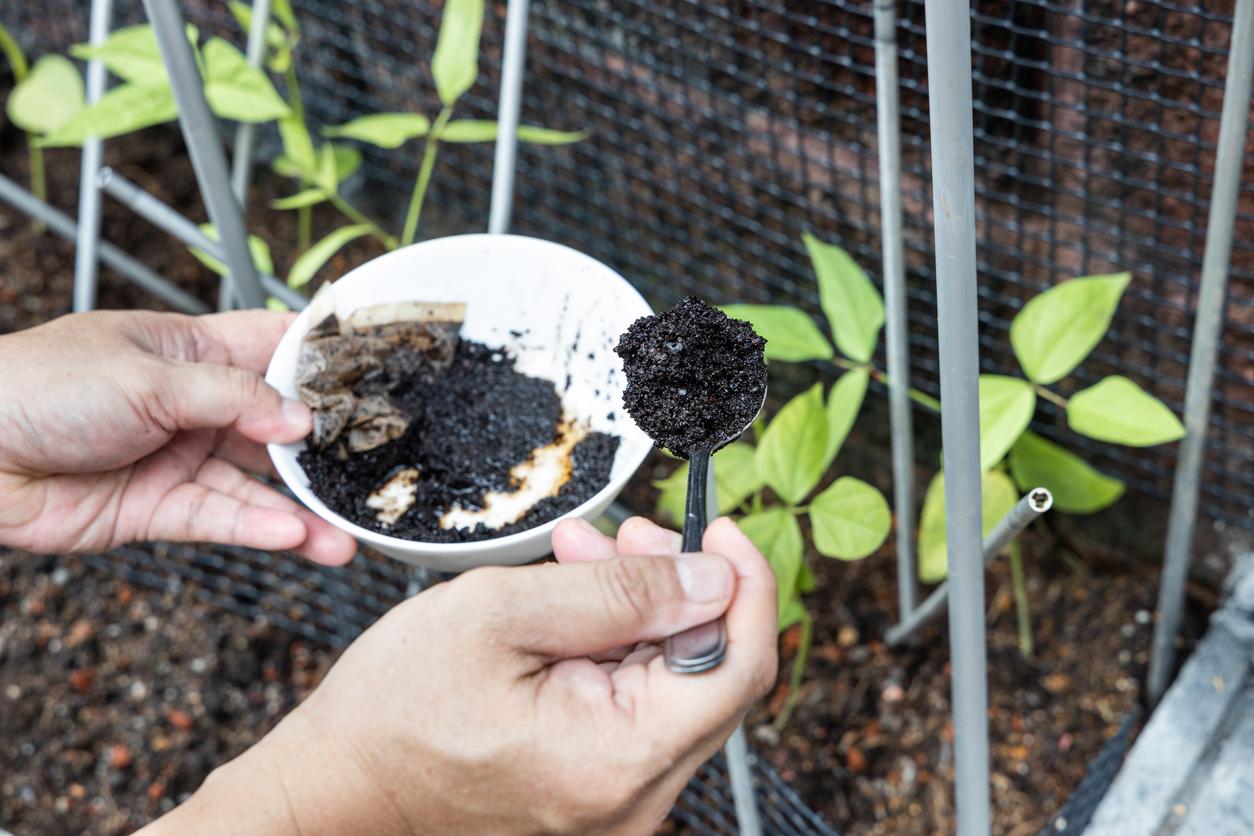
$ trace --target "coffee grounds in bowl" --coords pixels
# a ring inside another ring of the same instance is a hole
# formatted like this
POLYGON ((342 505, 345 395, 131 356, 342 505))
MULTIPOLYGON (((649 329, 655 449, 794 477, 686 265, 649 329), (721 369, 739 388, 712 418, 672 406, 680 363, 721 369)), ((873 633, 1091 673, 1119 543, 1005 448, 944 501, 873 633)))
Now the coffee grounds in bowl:
POLYGON ((666 312, 637 319, 622 336, 615 350, 623 360, 627 382, 623 402, 629 414, 657 445, 685 459, 694 450, 716 446, 737 436, 757 416, 766 390, 767 372, 763 351, 766 341, 756 334, 749 323, 734 319, 694 297, 688 297, 666 312))
POLYGON ((454 350, 451 364, 438 375, 416 375, 403 379, 387 396, 411 420, 403 435, 376 448, 346 454, 342 446, 315 447, 311 442, 297 459, 308 475, 312 491, 337 513, 356 524, 379 533, 415 541, 449 543, 491 539, 536 527, 578 507, 607 484, 620 438, 600 432, 587 432, 570 453, 570 476, 555 495, 538 500, 519 520, 493 529, 481 523, 473 527, 443 528, 439 522, 451 508, 480 509, 488 492, 512 490, 511 470, 528 460, 536 450, 559 441, 562 433, 576 431, 562 423, 562 404, 553 382, 520 374, 508 353, 462 338, 454 350), (416 469, 413 504, 390 525, 380 522, 378 508, 366 504, 372 493, 399 472, 416 469))

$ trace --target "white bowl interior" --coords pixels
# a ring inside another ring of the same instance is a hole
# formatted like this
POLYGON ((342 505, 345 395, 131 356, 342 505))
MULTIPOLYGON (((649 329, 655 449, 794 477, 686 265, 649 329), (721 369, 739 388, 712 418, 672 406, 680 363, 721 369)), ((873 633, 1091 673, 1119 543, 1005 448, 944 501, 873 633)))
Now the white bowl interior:
MULTIPOLYGON (((651 312, 645 300, 619 274, 594 259, 556 243, 513 235, 466 235, 428 241, 391 252, 355 268, 330 286, 337 315, 346 316, 361 307, 396 301, 463 302, 468 306, 462 336, 512 353, 519 371, 554 382, 568 415, 589 421, 593 429, 617 435, 621 438, 608 485, 568 515, 591 519, 602 513, 646 457, 652 444, 621 407, 624 382, 620 358, 611 351, 621 333, 637 318, 651 312)), ((296 460, 304 443, 268 446, 279 474, 299 500, 324 519, 393 558, 440 571, 453 572, 490 564, 516 564, 536 559, 550 552, 551 534, 557 520, 523 532, 474 543, 425 543, 388 536, 355 525, 330 509, 310 490, 307 476, 296 460)), ((308 310, 301 314, 281 340, 267 370, 266 381, 286 396, 295 397, 295 369, 301 342, 311 325, 308 310)))

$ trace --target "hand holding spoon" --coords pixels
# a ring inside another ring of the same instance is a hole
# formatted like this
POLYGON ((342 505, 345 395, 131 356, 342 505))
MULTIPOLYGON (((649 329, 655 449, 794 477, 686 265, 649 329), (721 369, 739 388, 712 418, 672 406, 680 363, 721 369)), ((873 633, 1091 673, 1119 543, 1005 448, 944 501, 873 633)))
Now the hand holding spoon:
MULTIPOLYGON (((623 404, 636 422, 660 446, 690 461, 681 551, 699 552, 707 520, 708 473, 711 455, 740 436, 754 421, 766 398, 765 342, 746 322, 735 320, 691 296, 663 314, 638 319, 622 337, 615 350, 623 359, 627 383, 623 404)), ((667 638, 664 653, 668 669, 682 673, 695 673, 715 668, 725 656, 727 639, 722 618, 667 638)))

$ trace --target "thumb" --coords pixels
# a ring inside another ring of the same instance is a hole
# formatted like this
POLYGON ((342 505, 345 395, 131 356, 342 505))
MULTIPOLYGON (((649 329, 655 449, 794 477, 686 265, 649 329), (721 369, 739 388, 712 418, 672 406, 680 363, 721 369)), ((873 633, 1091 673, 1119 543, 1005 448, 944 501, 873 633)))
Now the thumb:
POLYGON ((236 367, 209 363, 169 363, 159 386, 158 397, 160 413, 169 417, 178 429, 233 428, 246 438, 261 443, 282 443, 296 441, 308 434, 312 426, 312 417, 309 407, 297 400, 284 398, 257 373, 236 367))
POLYGON ((508 600, 497 612, 501 621, 501 635, 517 650, 556 659, 583 656, 642 641, 655 641, 722 616, 735 594, 736 574, 728 560, 716 554, 695 553, 679 556, 630 556, 595 562, 545 565, 500 571, 508 600))

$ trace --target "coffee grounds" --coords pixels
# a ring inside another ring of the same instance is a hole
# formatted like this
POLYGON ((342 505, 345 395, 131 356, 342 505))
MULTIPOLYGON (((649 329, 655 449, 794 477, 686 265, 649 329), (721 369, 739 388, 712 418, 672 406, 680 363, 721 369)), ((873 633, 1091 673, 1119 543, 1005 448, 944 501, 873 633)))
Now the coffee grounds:
POLYGON ((563 408, 553 382, 518 373, 507 353, 463 338, 447 371, 433 380, 416 377, 401 384, 389 395, 395 404, 411 416, 410 426, 400 438, 374 449, 340 458, 335 448, 315 449, 311 444, 298 457, 314 493, 333 510, 358 525, 388 535, 424 542, 470 542, 504 536, 543 524, 579 506, 607 484, 620 438, 592 432, 572 450, 572 475, 556 495, 537 502, 521 520, 493 530, 480 524, 473 529, 442 529, 438 520, 455 504, 468 509, 482 509, 485 492, 510 490, 510 469, 527 460, 532 451, 555 441, 563 408), (416 466, 420 471, 415 504, 390 527, 378 523, 375 510, 365 505, 368 496, 398 470, 416 466))
POLYGON ((637 319, 622 336, 615 350, 623 360, 627 383, 623 402, 630 416, 658 445, 685 459, 693 450, 714 449, 732 440, 754 419, 762 404, 767 384, 767 370, 764 355, 765 340, 756 334, 748 322, 733 319, 694 297, 688 297, 667 312, 637 319))

